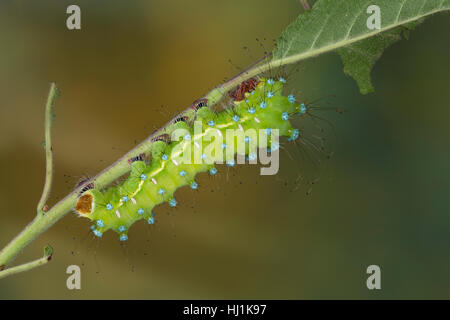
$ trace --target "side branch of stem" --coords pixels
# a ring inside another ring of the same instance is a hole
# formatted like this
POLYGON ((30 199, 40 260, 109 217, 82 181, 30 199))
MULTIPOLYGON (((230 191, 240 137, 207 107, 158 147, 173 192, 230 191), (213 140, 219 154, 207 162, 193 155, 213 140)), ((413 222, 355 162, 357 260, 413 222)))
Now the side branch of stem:
POLYGON ((51 83, 48 97, 45 108, 45 144, 46 166, 46 170, 45 181, 43 190, 42 195, 38 203, 37 209, 37 213, 40 214, 45 213, 48 209, 47 202, 50 194, 53 177, 53 154, 51 136, 51 130, 53 119, 53 110, 55 99, 59 96, 59 92, 57 87, 55 83, 51 83))
POLYGON ((53 249, 48 244, 44 249, 44 253, 43 257, 33 261, 14 267, 3 270, 3 272, 0 268, 0 279, 4 278, 8 276, 22 272, 31 270, 32 269, 43 265, 47 263, 51 260, 53 253, 53 249))

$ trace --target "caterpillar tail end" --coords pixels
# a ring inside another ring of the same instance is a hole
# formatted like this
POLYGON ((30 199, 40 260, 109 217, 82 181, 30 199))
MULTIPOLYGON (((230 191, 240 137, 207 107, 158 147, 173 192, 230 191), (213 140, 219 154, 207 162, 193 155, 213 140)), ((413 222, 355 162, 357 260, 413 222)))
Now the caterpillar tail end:
POLYGON ((93 195, 89 193, 85 193, 79 197, 75 207, 75 211, 81 216, 85 217, 89 215, 92 211, 93 209, 94 199, 93 195))

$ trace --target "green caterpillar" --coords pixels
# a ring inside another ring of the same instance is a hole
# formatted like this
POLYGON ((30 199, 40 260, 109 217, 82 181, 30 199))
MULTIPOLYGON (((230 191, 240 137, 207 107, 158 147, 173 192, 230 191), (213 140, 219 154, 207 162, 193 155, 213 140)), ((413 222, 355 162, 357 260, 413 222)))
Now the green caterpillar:
POLYGON ((153 207, 167 201, 172 208, 178 204, 173 194, 178 188, 189 185, 193 190, 198 187, 195 177, 198 173, 207 171, 212 175, 218 173, 215 164, 224 162, 229 166, 234 166, 236 157, 246 157, 248 161, 255 160, 257 148, 276 153, 279 148, 278 138, 275 132, 291 141, 296 140, 300 133, 298 129, 294 129, 289 120, 292 114, 306 114, 305 103, 297 104, 294 95, 283 96, 282 91, 286 80, 281 77, 276 80, 271 78, 247 81, 230 95, 233 99, 233 106, 220 112, 211 111, 205 98, 194 105, 194 123, 186 117, 177 118, 169 130, 172 138, 165 134, 155 139, 151 152, 151 161, 148 165, 141 156, 131 159, 131 172, 125 181, 104 191, 86 188, 79 198, 75 209, 78 214, 94 222, 91 228, 96 237, 101 237, 105 231, 111 229, 118 233, 121 241, 127 240, 130 227, 138 220, 145 219, 150 224, 154 223, 153 207), (250 136, 245 134, 252 129, 264 134, 250 136), (214 141, 203 141, 209 136, 214 137, 214 141), (217 146, 218 136, 225 139, 217 146), (211 156, 206 156, 209 149, 211 156), (235 132, 233 137, 229 132, 235 132))

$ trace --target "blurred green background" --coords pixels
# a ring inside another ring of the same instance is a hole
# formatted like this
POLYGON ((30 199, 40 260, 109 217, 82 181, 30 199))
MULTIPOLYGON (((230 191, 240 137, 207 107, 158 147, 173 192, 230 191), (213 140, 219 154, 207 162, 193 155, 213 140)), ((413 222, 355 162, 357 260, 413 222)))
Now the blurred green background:
MULTIPOLYGON (((182 189, 176 193, 181 205, 174 211, 162 205, 155 210, 157 222, 151 229, 143 222, 134 225, 126 247, 121 247, 115 233, 109 232, 99 241, 91 239, 88 221, 69 214, 27 248, 14 263, 26 262, 39 256, 45 244, 50 243, 55 249, 54 259, 47 266, 0 281, 0 299, 92 298, 169 299, 250 298, 287 299, 334 298, 450 298, 450 131, 449 40, 443 36, 450 30, 448 15, 437 15, 428 20, 411 34, 410 40, 394 44, 374 67, 373 78, 377 93, 361 96, 354 81, 343 74, 341 63, 336 54, 325 55, 297 65, 288 87, 307 100, 322 98, 331 105, 346 107, 344 115, 329 111, 322 115, 334 124, 335 134, 330 141, 335 156, 320 167, 321 178, 308 196, 304 186, 292 193, 296 165, 285 152, 281 153, 281 173, 277 176, 259 176, 259 169, 253 166, 241 167, 213 179, 203 175, 199 177, 200 192, 182 189), (382 290, 369 291, 366 287, 366 267, 372 264, 380 265, 382 273, 382 290), (82 289, 71 291, 66 288, 66 267, 73 264, 80 265, 82 273, 82 289)), ((50 81, 56 81, 62 93, 56 104, 56 120, 53 133, 56 173, 51 203, 66 195, 83 176, 92 176, 115 160, 189 104, 238 71, 235 66, 245 67, 264 54, 259 42, 271 50, 273 41, 302 9, 297 0, 97 1, 20 1, 2 0, 0 4, 0 198, 3 208, 0 213, 0 246, 4 246, 32 219, 42 190, 45 161, 42 148, 44 107, 50 81), (70 31, 65 27, 66 7, 77 3, 82 9, 82 30, 70 31)), ((287 151, 300 161, 293 146, 286 145, 287 151)))

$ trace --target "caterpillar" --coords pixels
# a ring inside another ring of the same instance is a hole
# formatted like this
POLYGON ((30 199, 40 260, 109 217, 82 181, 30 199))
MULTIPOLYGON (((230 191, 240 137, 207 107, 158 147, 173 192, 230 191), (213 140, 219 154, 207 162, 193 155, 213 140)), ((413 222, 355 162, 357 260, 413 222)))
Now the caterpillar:
POLYGON ((93 185, 84 189, 75 206, 75 210, 79 215, 92 221, 91 230, 95 236, 102 237, 103 233, 110 229, 119 234, 120 241, 127 241, 129 228, 137 221, 144 219, 151 225, 155 222, 153 208, 165 202, 174 208, 178 204, 174 194, 179 187, 188 186, 192 189, 199 188, 195 178, 198 173, 207 172, 214 177, 218 171, 215 165, 224 163, 228 166, 235 166, 243 157, 247 162, 255 161, 258 149, 269 154, 276 153, 280 147, 278 137, 284 136, 290 141, 296 141, 300 136, 300 130, 293 127, 290 121, 292 115, 296 114, 301 116, 307 113, 307 104, 296 102, 296 97, 292 94, 284 96, 282 91, 286 81, 282 76, 277 79, 271 78, 249 79, 230 94, 232 106, 219 112, 212 111, 206 98, 194 102, 191 107, 195 117, 176 117, 167 133, 161 135, 153 139, 150 164, 145 161, 145 153, 128 160, 131 170, 127 178, 122 182, 105 190, 99 190, 93 185), (257 130, 260 134, 252 134, 250 130, 257 130))

